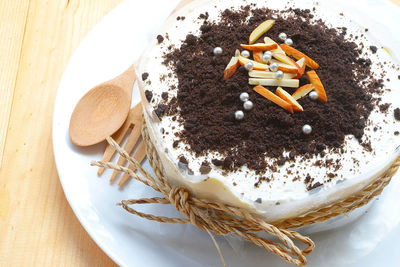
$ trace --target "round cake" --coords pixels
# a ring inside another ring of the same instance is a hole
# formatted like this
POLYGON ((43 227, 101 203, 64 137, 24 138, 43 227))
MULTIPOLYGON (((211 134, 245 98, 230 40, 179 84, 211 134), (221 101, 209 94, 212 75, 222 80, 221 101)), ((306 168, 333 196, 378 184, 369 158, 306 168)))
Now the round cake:
POLYGON ((390 51, 370 34, 369 29, 350 20, 346 15, 326 6, 309 1, 292 2, 272 1, 257 1, 256 5, 248 1, 196 1, 182 8, 171 16, 140 60, 137 68, 146 124, 150 139, 157 151, 165 176, 172 184, 185 187, 194 195, 212 202, 220 202, 250 210, 259 214, 268 222, 274 222, 298 216, 356 194, 381 177, 399 156, 400 131, 400 83, 399 66, 391 56, 390 51))

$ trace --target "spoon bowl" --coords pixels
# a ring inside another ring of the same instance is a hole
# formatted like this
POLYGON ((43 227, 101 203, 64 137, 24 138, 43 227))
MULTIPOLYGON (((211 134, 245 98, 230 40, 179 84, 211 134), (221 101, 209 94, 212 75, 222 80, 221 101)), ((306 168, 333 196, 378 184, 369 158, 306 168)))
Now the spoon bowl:
POLYGON ((70 122, 69 131, 70 138, 73 143, 79 146, 88 146, 96 144, 105 140, 107 136, 110 136, 118 130, 123 124, 127 117, 130 110, 133 86, 136 79, 133 65, 122 74, 111 80, 96 86, 86 93, 80 100, 73 111, 70 122))

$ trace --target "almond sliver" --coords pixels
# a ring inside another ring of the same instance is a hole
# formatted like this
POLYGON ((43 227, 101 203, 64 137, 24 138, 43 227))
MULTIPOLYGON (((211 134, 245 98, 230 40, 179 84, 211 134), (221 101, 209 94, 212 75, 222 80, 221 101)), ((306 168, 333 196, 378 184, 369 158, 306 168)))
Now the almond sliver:
POLYGON ((282 80, 274 79, 267 79, 253 78, 249 78, 249 84, 252 85, 274 86, 289 87, 293 88, 297 88, 299 85, 299 80, 295 79, 280 79, 282 80))
POLYGON ((280 47, 282 50, 286 52, 286 54, 293 56, 296 60, 298 60, 304 57, 307 66, 313 69, 317 69, 319 66, 316 62, 309 57, 303 53, 292 47, 285 44, 281 44, 280 47))
MULTIPOLYGON (((264 78, 275 79, 276 75, 276 72, 264 71, 253 70, 249 72, 249 76, 255 78, 264 78)), ((284 73, 283 79, 290 79, 295 78, 293 77, 297 75, 295 74, 290 74, 284 73)))
POLYGON ((308 71, 307 74, 311 84, 314 85, 316 92, 317 90, 318 95, 318 99, 323 102, 327 102, 327 96, 322 83, 315 71, 308 71))
POLYGON ((262 52, 260 51, 254 51, 253 53, 253 57, 254 61, 264 64, 263 60, 262 59, 262 52))
POLYGON ((257 43, 257 44, 250 45, 242 44, 240 45, 241 47, 250 51, 264 51, 268 50, 277 49, 278 45, 276 43, 274 44, 257 43))
POLYGON ((276 91, 276 94, 281 98, 292 105, 294 110, 297 111, 303 111, 303 107, 288 93, 280 87, 278 87, 276 91))
POLYGON ((247 62, 249 62, 253 63, 253 69, 258 70, 266 70, 270 67, 268 65, 257 62, 241 56, 238 57, 240 65, 244 66, 247 62))
POLYGON ((230 61, 224 71, 224 80, 226 80, 230 78, 236 71, 240 64, 239 63, 238 57, 232 57, 230 61))
POLYGON ((262 23, 255 29, 253 31, 250 35, 249 40, 249 44, 252 44, 266 32, 275 24, 275 20, 267 20, 262 23))
POLYGON ((301 98, 309 93, 315 89, 314 85, 310 84, 307 84, 297 89, 292 95, 292 97, 296 100, 300 99, 301 98))
POLYGON ((287 102, 267 89, 262 86, 258 85, 259 86, 256 86, 252 89, 267 99, 271 101, 290 112, 291 113, 293 113, 293 109, 292 105, 287 102))

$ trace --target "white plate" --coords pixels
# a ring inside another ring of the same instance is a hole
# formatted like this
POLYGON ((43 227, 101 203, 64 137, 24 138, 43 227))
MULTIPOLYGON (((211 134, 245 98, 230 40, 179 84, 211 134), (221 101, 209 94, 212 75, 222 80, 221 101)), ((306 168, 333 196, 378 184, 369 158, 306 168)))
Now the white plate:
MULTIPOLYGON (((53 122, 53 140, 55 159, 60 179, 66 196, 73 210, 85 229, 102 249, 119 265, 130 266, 221 266, 219 257, 207 233, 189 225, 174 225, 151 222, 130 214, 114 204, 124 199, 156 196, 155 192, 135 181, 130 181, 121 191, 116 184, 110 185, 107 178, 112 174, 108 170, 99 179, 96 174, 97 169, 89 165, 90 161, 100 159, 105 145, 103 144, 84 149, 74 146, 70 141, 68 135, 69 118, 75 105, 88 89, 119 74, 138 58, 141 52, 173 9, 180 0, 153 0, 139 1, 131 0, 123 3, 107 15, 89 34, 82 42, 67 67, 60 83, 55 103, 53 122)), ((318 247, 308 258, 311 266, 400 266, 400 261, 394 256, 400 252, 400 248, 396 243, 400 236, 400 211, 392 203, 399 203, 400 178, 398 174, 380 199, 364 216, 357 221, 338 230, 312 235, 318 247)), ((400 36, 400 30, 393 25, 400 25, 400 9, 385 1, 349 1, 339 0, 337 5, 356 22, 368 17, 369 24, 365 25, 377 39, 384 40, 388 47, 395 47, 399 41, 388 37, 400 36)), ((266 266, 289 266, 278 258, 249 243, 237 240, 233 237, 217 237, 228 266, 266 266)), ((180 216, 170 206, 139 207, 145 212, 170 216, 180 216)), ((140 99, 136 89, 133 96, 135 104, 140 99)), ((151 169, 146 161, 145 168, 151 169)))

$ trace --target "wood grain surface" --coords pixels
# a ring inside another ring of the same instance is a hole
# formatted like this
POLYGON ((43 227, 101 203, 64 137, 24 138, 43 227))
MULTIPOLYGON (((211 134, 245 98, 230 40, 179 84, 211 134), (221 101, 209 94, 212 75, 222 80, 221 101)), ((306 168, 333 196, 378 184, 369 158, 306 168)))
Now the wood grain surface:
POLYGON ((0 153, 3 157, 0 169, 0 266, 110 266, 115 265, 95 244, 79 223, 65 199, 57 174, 53 157, 51 137, 51 128, 53 105, 58 84, 67 62, 80 41, 99 20, 122 0, 97 1, 93 0, 0 0, 0 67, 0 153))

